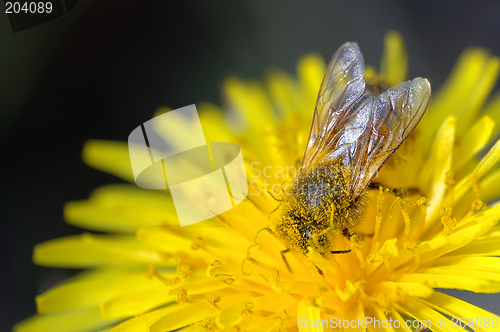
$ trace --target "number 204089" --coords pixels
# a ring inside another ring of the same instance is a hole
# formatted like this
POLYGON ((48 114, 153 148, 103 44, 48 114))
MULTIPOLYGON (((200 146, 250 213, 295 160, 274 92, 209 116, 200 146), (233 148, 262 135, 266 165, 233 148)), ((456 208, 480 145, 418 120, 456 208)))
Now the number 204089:
POLYGON ((494 328, 496 329, 499 325, 499 321, 497 317, 485 317, 483 318, 479 317, 467 319, 463 317, 459 318, 453 317, 452 320, 453 323, 452 328, 457 328, 461 327, 462 328, 469 327, 474 329, 475 328, 494 328))
POLYGON ((25 2, 22 4, 18 2, 6 2, 5 5, 6 11, 4 11, 8 14, 16 13, 41 13, 39 14, 46 13, 51 13, 53 8, 51 2, 25 2))

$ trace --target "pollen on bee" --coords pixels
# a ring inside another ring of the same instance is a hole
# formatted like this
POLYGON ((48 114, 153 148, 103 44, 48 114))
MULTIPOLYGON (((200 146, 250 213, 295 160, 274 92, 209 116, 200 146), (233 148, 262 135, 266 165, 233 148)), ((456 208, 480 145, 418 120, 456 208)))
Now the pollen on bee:
POLYGON ((331 252, 334 237, 340 235, 349 238, 355 233, 363 210, 362 197, 355 201, 347 190, 347 181, 344 177, 349 174, 349 170, 345 168, 340 160, 334 160, 315 165, 309 169, 301 169, 299 176, 293 181, 293 188, 283 201, 280 210, 280 214, 274 226, 276 232, 289 249, 306 254, 309 246, 321 253, 331 252))

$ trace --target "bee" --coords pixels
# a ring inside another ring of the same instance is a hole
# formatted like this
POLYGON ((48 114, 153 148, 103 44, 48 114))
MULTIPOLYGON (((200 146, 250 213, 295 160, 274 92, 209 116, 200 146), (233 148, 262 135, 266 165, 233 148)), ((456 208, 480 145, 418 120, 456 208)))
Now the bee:
POLYGON ((280 213, 274 225, 274 230, 287 247, 282 253, 292 251, 307 254, 310 246, 322 254, 331 253, 347 253, 351 249, 331 251, 335 236, 341 235, 350 240, 355 234, 367 201, 365 193, 383 165, 408 137, 420 121, 428 105, 432 89, 428 80, 420 77, 389 88, 381 81, 364 81, 364 60, 356 43, 346 43, 338 49, 330 61, 319 92, 308 143, 300 169, 279 207, 280 213))

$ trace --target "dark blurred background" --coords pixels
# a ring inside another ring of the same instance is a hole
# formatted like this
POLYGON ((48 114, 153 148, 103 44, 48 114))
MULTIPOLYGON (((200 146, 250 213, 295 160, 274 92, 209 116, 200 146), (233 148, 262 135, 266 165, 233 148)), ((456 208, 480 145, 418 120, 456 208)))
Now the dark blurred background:
MULTIPOLYGON (((391 29, 397 29, 404 35, 409 55, 410 76, 430 77, 435 87, 443 82, 461 52, 470 45, 489 48, 494 54, 500 55, 500 2, 413 1, 329 1, 323 0, 189 1, 85 0, 61 17, 36 27, 13 34, 4 8, 0 14, 0 151, 1 155, 0 240, 0 330, 8 330, 16 322, 35 313, 34 295, 71 274, 69 270, 37 267, 30 261, 34 244, 61 236, 81 233, 80 229, 64 224, 61 208, 66 201, 85 199, 95 187, 121 180, 84 166, 80 157, 83 142, 90 138, 126 140, 131 130, 151 117, 159 106, 180 107, 204 100, 220 104, 220 85, 230 73, 245 78, 262 78, 267 67, 276 66, 294 73, 297 59, 308 52, 319 52, 327 59, 345 41, 357 41, 368 64, 378 66, 382 51, 384 34, 391 29)), ((500 315, 500 297, 461 293, 457 295, 500 315)))

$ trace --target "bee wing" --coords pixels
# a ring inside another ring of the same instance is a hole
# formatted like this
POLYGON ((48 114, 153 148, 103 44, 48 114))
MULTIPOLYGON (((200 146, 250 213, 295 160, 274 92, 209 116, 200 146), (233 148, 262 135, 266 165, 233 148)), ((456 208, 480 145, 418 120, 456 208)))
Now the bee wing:
POLYGON ((332 58, 329 64, 321 86, 314 114, 312 126, 309 139, 302 166, 303 167, 311 166, 315 160, 327 158, 323 154, 327 153, 333 146, 335 142, 331 142, 331 132, 339 130, 339 125, 344 117, 350 113, 349 109, 363 94, 365 88, 364 73, 364 62, 363 57, 356 43, 346 43, 339 48, 332 58))
POLYGON ((348 194, 355 199, 364 192, 369 183, 386 161, 406 139, 421 119, 427 107, 430 96, 430 83, 425 79, 419 78, 399 84, 389 89, 376 98, 366 91, 363 76, 363 59, 356 44, 347 44, 342 46, 332 59, 320 91, 308 145, 302 167, 313 167, 315 162, 340 159, 344 166, 344 178, 346 182, 348 194))
POLYGON ((349 137, 339 139, 346 148, 338 147, 341 149, 336 153, 352 164, 351 174, 347 174, 350 192, 355 199, 364 192, 372 179, 391 155, 396 151, 411 133, 420 121, 429 103, 431 91, 430 83, 425 78, 416 78, 411 81, 401 83, 389 89, 377 97, 371 96, 371 101, 367 103, 365 108, 359 111, 357 117, 366 118, 365 126, 356 128, 356 121, 348 125, 348 129, 345 134, 349 137), (348 132, 354 132, 362 132, 356 140, 352 139, 355 135, 349 136, 348 132))

